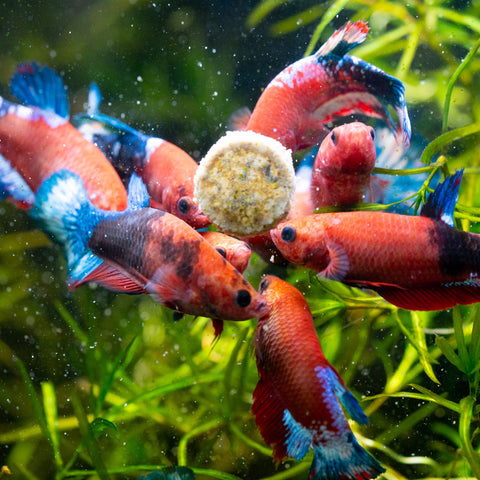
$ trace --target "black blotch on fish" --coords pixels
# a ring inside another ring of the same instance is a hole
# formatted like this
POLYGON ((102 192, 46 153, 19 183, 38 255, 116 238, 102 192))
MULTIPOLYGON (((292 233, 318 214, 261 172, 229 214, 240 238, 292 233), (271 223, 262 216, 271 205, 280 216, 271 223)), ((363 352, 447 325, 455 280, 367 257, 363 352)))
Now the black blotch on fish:
POLYGON ((429 234, 431 241, 437 243, 439 254, 439 266, 442 273, 448 276, 453 276, 466 275, 471 273, 476 274, 480 272, 480 238, 466 232, 451 227, 442 222, 435 222, 430 230, 429 234))

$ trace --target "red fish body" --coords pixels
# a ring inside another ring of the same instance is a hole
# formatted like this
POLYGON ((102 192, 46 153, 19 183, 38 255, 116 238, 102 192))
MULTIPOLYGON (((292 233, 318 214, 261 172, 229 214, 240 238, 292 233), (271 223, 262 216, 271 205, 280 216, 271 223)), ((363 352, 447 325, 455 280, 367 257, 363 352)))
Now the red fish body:
POLYGON ((269 313, 259 319, 255 337, 256 358, 260 379, 253 395, 254 400, 252 408, 256 422, 265 441, 273 447, 273 455, 278 462, 286 456, 301 460, 311 447, 315 452, 309 478, 316 480, 331 480, 341 478, 354 480, 374 478, 385 469, 356 442, 340 403, 359 424, 368 421, 354 397, 346 388, 339 375, 325 358, 317 337, 309 307, 301 293, 288 283, 273 276, 267 276, 261 281, 260 290, 269 308, 269 313))
MULTIPOLYGON (((294 263, 302 264, 319 272, 322 276, 356 286, 372 289, 392 303, 400 307, 413 310, 437 310, 449 308, 457 304, 468 304, 480 301, 480 236, 458 230, 439 218, 444 215, 430 215, 410 216, 378 212, 352 212, 330 213, 313 215, 284 222, 271 232, 273 241, 284 257, 294 263)), ((442 188, 442 183, 436 191, 442 188)))
POLYGON ((251 249, 249 245, 243 241, 217 231, 200 231, 201 236, 207 241, 230 263, 240 272, 243 273, 248 266, 251 255, 251 249))
POLYGON ((89 196, 94 204, 100 208, 112 210, 125 210, 127 203, 126 191, 118 175, 100 150, 85 139, 68 121, 51 111, 17 105, 0 98, 0 152, 21 176, 32 190, 35 193, 43 181, 53 173, 63 168, 68 169, 80 175, 84 182, 89 196))
POLYGON ((398 114, 400 125, 396 132, 403 135, 404 142, 408 144, 410 136, 410 125, 404 97, 404 88, 401 82, 375 67, 357 58, 346 55, 348 51, 366 39, 368 28, 364 22, 359 21, 354 23, 348 22, 343 28, 336 31, 330 38, 315 54, 297 61, 278 74, 268 85, 260 97, 250 117, 246 119, 232 118, 233 127, 254 131, 276 139, 294 152, 317 144, 329 133, 326 124, 338 117, 358 113, 384 119, 393 130, 394 125, 387 108, 391 104, 398 114))
POLYGON ((125 212, 105 212, 93 206, 87 197, 80 178, 70 172, 64 170, 55 174, 44 182, 38 192, 32 214, 46 230, 64 247, 67 259, 70 285, 75 288, 84 283, 94 281, 114 291, 126 293, 152 293, 161 304, 183 313, 209 317, 217 321, 216 326, 217 332, 221 331, 221 321, 226 320, 244 320, 264 314, 266 310, 264 300, 232 265, 196 231, 174 215, 155 209, 143 207, 149 198, 144 185, 136 175, 130 180, 129 207, 125 212))
POLYGON ((314 163, 310 188, 311 198, 314 208, 333 205, 340 205, 360 203, 364 201, 370 183, 372 171, 375 166, 376 152, 374 140, 375 136, 373 128, 360 122, 354 122, 336 127, 328 135, 321 144, 314 163))

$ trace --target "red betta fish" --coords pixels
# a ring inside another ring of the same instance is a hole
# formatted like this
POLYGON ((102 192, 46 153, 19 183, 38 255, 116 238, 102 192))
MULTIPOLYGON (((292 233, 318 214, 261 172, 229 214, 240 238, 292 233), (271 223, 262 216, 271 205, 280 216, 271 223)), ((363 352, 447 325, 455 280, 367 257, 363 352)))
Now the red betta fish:
POLYGON ((249 263, 251 255, 251 248, 247 243, 243 241, 217 231, 200 231, 201 236, 207 241, 230 263, 240 272, 243 273, 247 267, 249 263))
POLYGON ((105 212, 93 206, 86 195, 81 179, 75 174, 62 170, 45 181, 38 191, 31 214, 52 237, 65 248, 70 286, 75 287, 92 280, 114 291, 126 293, 152 293, 162 305, 182 313, 205 316, 213 319, 217 334, 221 332, 222 320, 244 320, 262 315, 266 312, 265 301, 230 263, 194 229, 175 216, 165 212, 147 207, 149 200, 145 185, 137 175, 133 173, 129 186, 129 204, 126 212, 105 212))
POLYGON ((460 304, 480 303, 480 235, 461 231, 453 227, 453 213, 462 176, 461 170, 438 186, 430 196, 419 217, 391 213, 363 211, 317 214, 284 222, 271 232, 272 239, 284 257, 291 262, 307 266, 319 272, 321 276, 354 286, 372 289, 394 305, 411 310, 441 310, 460 304))
MULTIPOLYGON (((16 78, 25 73, 30 76, 34 70, 38 85, 38 92, 30 95, 37 106, 23 106, 12 103, 0 97, 0 154, 4 156, 14 170, 18 172, 34 194, 43 181, 60 169, 68 169, 76 173, 82 178, 89 197, 97 207, 108 210, 124 210, 127 205, 127 193, 118 175, 110 163, 99 149, 86 140, 63 116, 56 113, 59 109, 68 114, 68 103, 63 85, 50 83, 50 75, 44 75, 44 71, 33 63, 18 67, 16 78)), ((23 86, 20 81, 14 92, 19 92, 23 86)))
POLYGON ((317 480, 355 480, 375 478, 385 470, 370 454, 359 445, 351 430, 340 403, 355 421, 364 425, 368 420, 355 398, 346 388, 341 378, 324 356, 317 336, 309 307, 302 295, 296 288, 274 276, 265 276, 260 285, 260 290, 269 308, 269 312, 259 319, 255 335, 256 360, 260 378, 254 392, 252 410, 255 420, 266 443, 273 446, 273 458, 278 462, 288 456, 300 461, 312 447, 315 454, 308 479, 317 480))
POLYGON ((314 208, 332 205, 340 205, 360 203, 364 201, 370 183, 372 171, 375 166, 376 155, 375 140, 375 132, 373 128, 360 122, 354 122, 347 124, 341 125, 333 129, 322 142, 316 156, 313 168, 310 188, 311 198, 314 208))
POLYGON ((390 128, 397 131, 397 135, 403 135, 403 141, 408 146, 411 128, 405 101, 404 86, 400 81, 374 66, 346 53, 366 39, 368 30, 367 24, 361 20, 354 23, 349 22, 343 27, 335 32, 330 38, 315 54, 302 59, 287 67, 272 80, 261 95, 250 117, 244 111, 233 115, 231 121, 232 128, 250 130, 276 139, 293 152, 307 148, 318 143, 328 134, 327 123, 340 116, 345 116, 356 113, 381 118, 386 121, 390 128), (396 129, 388 110, 389 104, 395 109, 398 116, 399 125, 396 129))
POLYGON ((197 229, 205 227, 211 223, 199 208, 194 199, 194 188, 193 179, 199 164, 186 152, 179 147, 161 138, 149 136, 138 131, 118 120, 96 111, 100 100, 100 93, 94 83, 89 96, 94 99, 91 107, 92 113, 77 115, 74 120, 74 124, 85 137, 100 148, 118 170, 125 170, 127 174, 134 171, 144 180, 151 198, 151 206, 168 212, 183 220, 191 226, 197 229))

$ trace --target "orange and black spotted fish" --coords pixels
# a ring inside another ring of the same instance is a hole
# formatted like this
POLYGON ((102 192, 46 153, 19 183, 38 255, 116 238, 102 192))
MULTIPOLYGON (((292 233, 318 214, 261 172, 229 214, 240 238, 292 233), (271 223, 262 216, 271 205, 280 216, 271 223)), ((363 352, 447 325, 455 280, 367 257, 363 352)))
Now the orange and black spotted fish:
POLYGON ((78 174, 83 180, 88 196, 97 207, 110 210, 124 210, 127 205, 127 193, 118 175, 110 163, 98 148, 89 142, 67 121, 66 117, 58 114, 59 110, 68 114, 68 103, 63 85, 50 82, 50 75, 35 64, 25 64, 18 68, 12 84, 14 95, 30 98, 33 104, 39 106, 25 106, 12 103, 0 97, 0 153, 8 163, 22 178, 34 194, 43 181, 60 169, 68 169, 78 174), (24 76, 36 75, 39 87, 37 92, 20 93, 23 87, 28 88, 20 79, 24 76))
POLYGON ((122 122, 97 111, 101 97, 97 86, 93 84, 90 93, 91 113, 78 115, 73 119, 74 124, 85 137, 100 148, 118 170, 123 170, 127 173, 134 171, 142 178, 146 185, 151 199, 151 206, 164 210, 180 218, 196 229, 203 228, 211 223, 199 208, 194 199, 194 188, 193 179, 199 164, 186 152, 179 147, 164 139, 147 135, 136 130, 122 122))
POLYGON ((364 201, 367 194, 376 160, 375 133, 373 128, 360 122, 355 122, 341 125, 333 129, 321 143, 313 165, 310 189, 311 199, 314 208, 333 205, 333 206, 360 203, 364 201))
POLYGON ((247 267, 249 263, 251 255, 251 247, 246 242, 217 231, 199 231, 203 238, 207 241, 230 263, 240 272, 243 273, 247 267))
POLYGON ((405 101, 404 86, 400 81, 374 66, 353 56, 346 55, 351 49, 364 41, 367 36, 368 28, 366 22, 358 21, 353 23, 349 22, 342 28, 336 31, 330 38, 315 54, 297 61, 278 74, 268 85, 260 97, 251 115, 242 108, 242 113, 234 113, 230 121, 232 128, 250 130, 276 139, 294 152, 310 147, 320 142, 330 132, 325 125, 340 116, 359 114, 381 118, 401 137, 407 146, 409 142, 411 129, 405 101), (390 105, 397 113, 399 125, 396 126, 388 111, 390 105))
POLYGON ((370 454, 359 445, 352 432, 341 405, 356 422, 363 424, 369 422, 354 396, 348 391, 339 375, 325 357, 316 334, 311 313, 307 303, 300 292, 288 283, 273 276, 265 276, 260 285, 260 290, 269 308, 269 312, 259 319, 254 340, 257 365, 260 378, 254 392, 252 410, 255 420, 266 443, 272 446, 274 459, 279 463, 285 456, 301 460, 311 448, 315 452, 308 479, 317 480, 355 480, 375 478, 385 470, 370 454))
POLYGON ((160 210, 147 207, 149 199, 145 186, 139 177, 133 174, 130 182, 129 193, 129 208, 124 212, 106 212, 94 207, 87 197, 81 179, 75 174, 64 170, 55 174, 44 182, 37 193, 32 215, 64 248, 67 259, 70 286, 74 288, 86 282, 94 281, 114 291, 126 293, 152 293, 162 305, 182 313, 205 316, 213 319, 218 334, 221 330, 223 320, 244 320, 262 315, 266 312, 265 301, 230 263, 194 229, 175 216, 160 210))
POLYGON ((270 233, 276 246, 287 260, 316 270, 321 276, 354 286, 372 289, 394 305, 411 310, 441 310, 460 304, 480 302, 480 235, 457 230, 453 225, 453 214, 463 171, 459 171, 438 186, 430 196, 419 217, 390 213, 361 211, 317 214, 284 222, 270 233))

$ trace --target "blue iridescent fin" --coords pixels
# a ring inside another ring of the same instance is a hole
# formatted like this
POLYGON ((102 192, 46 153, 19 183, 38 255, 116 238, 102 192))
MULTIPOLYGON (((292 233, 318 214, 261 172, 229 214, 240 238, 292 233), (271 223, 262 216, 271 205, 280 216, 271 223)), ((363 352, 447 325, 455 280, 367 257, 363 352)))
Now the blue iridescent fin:
POLYGON ((148 193, 147 188, 145 184, 141 178, 137 174, 133 173, 130 178, 128 189, 128 201, 127 210, 132 211, 139 210, 150 206, 150 197, 148 193))
POLYGON ((0 200, 8 198, 18 203, 22 207, 31 207, 35 201, 35 197, 33 192, 20 175, 1 154, 0 157, 0 200))
POLYGON ((88 246, 88 242, 96 225, 109 213, 96 208, 89 200, 82 181, 78 175, 66 170, 62 170, 55 173, 41 184, 37 192, 35 202, 31 212, 32 216, 39 224, 42 229, 52 236, 55 241, 63 246, 67 260, 68 270, 70 276, 74 273, 73 279, 77 280, 87 275, 101 264, 102 260, 92 254, 88 246))
POLYGON ((155 471, 145 476, 142 475, 136 479, 138 480, 195 480, 194 472, 187 467, 179 466, 173 466, 164 468, 160 471, 155 471))
POLYGON ((102 100, 102 96, 100 90, 98 86, 95 82, 92 82, 89 91, 88 98, 87 115, 92 115, 98 113, 100 113, 99 106, 102 100))
POLYGON ((12 78, 10 87, 12 94, 18 98, 20 102, 26 105, 38 107, 43 110, 52 111, 64 119, 68 119, 69 115, 69 107, 67 91, 60 76, 57 75, 55 71, 46 66, 43 66, 35 62, 28 62, 18 66, 15 73, 12 78))
POLYGON ((314 437, 311 431, 303 426, 294 419, 289 410, 285 409, 283 417, 283 423, 286 427, 287 431, 286 436, 286 442, 287 456, 293 458, 298 461, 304 458, 304 457, 308 452, 313 442, 314 437))
POLYGON ((364 449, 359 445, 352 432, 348 432, 331 444, 326 443, 315 446, 314 453, 314 459, 311 466, 309 480, 337 480, 341 478, 345 480, 358 480, 375 478, 386 470, 381 465, 381 464, 364 449))
POLYGON ((337 399, 343 406, 353 420, 360 424, 368 424, 368 418, 363 411, 358 402, 351 392, 343 385, 337 373, 330 367, 325 368, 330 379, 330 380, 334 393, 337 399))
POLYGON ((147 153, 146 150, 147 142, 150 137, 132 128, 126 124, 118 120, 101 113, 95 113, 91 115, 84 114, 76 115, 73 120, 74 125, 86 139, 95 144, 100 148, 119 173, 123 173, 122 177, 128 176, 132 173, 134 166, 141 167, 147 153))
POLYGON ((458 199, 460 187, 463 175, 463 169, 446 178, 444 182, 440 183, 430 195, 421 210, 420 215, 442 221, 451 226, 454 226, 454 221, 453 217, 456 203, 458 199))

